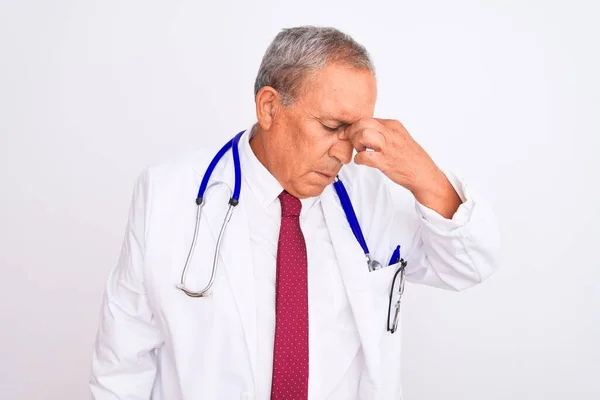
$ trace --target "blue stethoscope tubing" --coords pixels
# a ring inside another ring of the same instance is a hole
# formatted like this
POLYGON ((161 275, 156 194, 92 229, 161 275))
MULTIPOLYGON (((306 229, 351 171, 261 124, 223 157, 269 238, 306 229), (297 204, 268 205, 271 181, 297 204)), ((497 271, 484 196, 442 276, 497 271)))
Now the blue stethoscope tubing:
MULTIPOLYGON (((239 140, 245 131, 241 131, 223 146, 214 157, 210 163, 202 179, 196 200, 197 210, 196 221, 192 243, 181 276, 180 282, 176 287, 191 297, 210 297, 210 290, 214 283, 218 264, 218 257, 223 236, 226 228, 231 218, 234 208, 239 204, 242 176, 239 154, 239 140), (225 217, 217 240, 210 279, 206 286, 202 290, 194 291, 186 288, 185 284, 187 272, 195 249, 204 201, 210 178, 219 161, 231 148, 234 166, 234 189, 229 201, 229 207, 225 217)), ((365 255, 369 271, 373 271, 382 268, 382 265, 371 257, 368 247, 346 188, 337 176, 333 184, 342 206, 344 212, 354 235, 365 255)))
POLYGON ((244 131, 242 131, 224 145, 214 157, 203 176, 196 200, 197 207, 196 220, 192 243, 184 266, 179 284, 177 284, 177 288, 183 291, 188 296, 197 298, 210 296, 210 290, 215 281, 218 262, 218 257, 223 236, 226 228, 231 218, 234 208, 239 204, 239 200, 241 188, 241 165, 239 157, 239 141, 244 131), (205 196, 210 178, 216 166, 225 153, 231 149, 234 163, 234 189, 231 197, 229 201, 229 207, 225 217, 218 237, 213 260, 213 264, 209 281, 202 290, 196 291, 186 288, 185 283, 187 272, 195 249, 205 196))
POLYGON ((209 180, 216 166, 220 160, 229 149, 231 148, 234 162, 234 172, 235 176, 234 183, 234 190, 229 203, 231 205, 236 206, 239 202, 241 187, 241 165, 239 155, 239 141, 242 135, 246 131, 242 131, 224 145, 215 156, 209 165, 203 177, 198 193, 196 201, 197 205, 200 205, 203 201, 208 185, 209 180))
POLYGON ((369 271, 373 271, 382 268, 381 264, 377 261, 371 258, 369 249, 361 229, 349 196, 344 185, 340 179, 337 176, 333 184, 342 206, 344 212, 354 235, 364 252, 369 271))

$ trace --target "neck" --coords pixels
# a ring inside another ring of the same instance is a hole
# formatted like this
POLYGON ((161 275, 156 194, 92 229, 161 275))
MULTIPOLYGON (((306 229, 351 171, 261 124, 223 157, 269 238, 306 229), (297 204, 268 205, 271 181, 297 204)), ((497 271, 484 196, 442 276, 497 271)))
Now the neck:
POLYGON ((277 178, 273 170, 273 165, 272 160, 268 159, 268 154, 274 154, 269 148, 268 142, 266 139, 268 133, 261 128, 259 124, 255 124, 252 129, 252 136, 249 143, 252 150, 255 155, 259 161, 271 174, 277 178))

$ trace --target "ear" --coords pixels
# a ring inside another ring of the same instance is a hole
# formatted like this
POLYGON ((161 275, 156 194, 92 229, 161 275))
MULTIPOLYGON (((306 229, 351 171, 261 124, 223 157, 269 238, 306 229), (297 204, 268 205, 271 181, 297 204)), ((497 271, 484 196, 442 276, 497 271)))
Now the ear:
POLYGON ((269 86, 262 87, 257 94, 255 99, 256 105, 256 113, 259 125, 265 130, 269 130, 273 124, 276 117, 282 105, 279 94, 275 89, 269 86))

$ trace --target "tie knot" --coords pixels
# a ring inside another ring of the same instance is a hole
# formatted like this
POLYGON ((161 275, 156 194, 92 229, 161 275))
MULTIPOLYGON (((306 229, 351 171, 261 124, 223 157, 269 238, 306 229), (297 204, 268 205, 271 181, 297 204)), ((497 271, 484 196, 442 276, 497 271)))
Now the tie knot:
POLYGON ((300 214, 302 206, 301 201, 297 198, 293 196, 286 191, 283 191, 279 196, 281 204, 282 212, 282 217, 298 217, 300 214))

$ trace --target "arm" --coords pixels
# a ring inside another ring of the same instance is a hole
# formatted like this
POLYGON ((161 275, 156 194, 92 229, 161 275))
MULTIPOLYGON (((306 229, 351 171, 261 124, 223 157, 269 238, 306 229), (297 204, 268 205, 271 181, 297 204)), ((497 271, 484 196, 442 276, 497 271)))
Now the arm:
MULTIPOLYGON (((446 173, 448 180, 459 199, 459 205, 455 212, 450 212, 451 217, 446 217, 433 209, 424 205, 417 199, 415 206, 418 227, 413 251, 409 258, 406 272, 406 276, 409 281, 452 290, 463 290, 481 282, 493 274, 497 266, 499 247, 499 234, 495 218, 489 206, 457 177, 450 173, 446 173)), ((453 204, 452 196, 445 202, 438 203, 438 209, 444 210, 443 204, 453 204)))
POLYGON ((156 350, 161 344, 160 332, 155 325, 144 287, 143 272, 146 218, 149 205, 149 187, 147 172, 138 179, 133 195, 126 232, 119 260, 109 275, 100 314, 99 326, 92 361, 92 374, 90 384, 92 398, 98 400, 134 400, 149 399, 156 375, 156 350))
MULTIPOLYGON (((365 118, 347 127, 338 137, 342 140, 349 140, 358 152, 354 159, 355 163, 377 168, 393 182, 409 190, 416 198, 416 235, 413 241, 414 245, 407 266, 407 279, 416 282, 449 289, 461 290, 480 282, 492 274, 496 267, 499 244, 499 236, 494 216, 484 201, 453 175, 443 173, 418 143, 413 139, 400 122, 391 120, 365 118)), ((407 225, 406 215, 397 212, 395 226, 407 225)))

